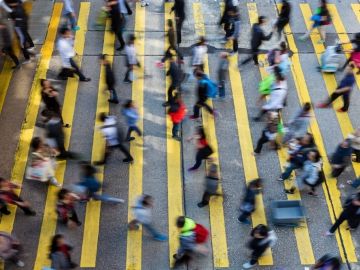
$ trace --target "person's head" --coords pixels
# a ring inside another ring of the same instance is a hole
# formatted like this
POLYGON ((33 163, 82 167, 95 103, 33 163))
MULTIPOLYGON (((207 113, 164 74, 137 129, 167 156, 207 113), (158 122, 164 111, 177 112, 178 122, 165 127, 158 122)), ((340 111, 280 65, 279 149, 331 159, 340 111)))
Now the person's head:
POLYGON ((35 137, 31 140, 31 144, 30 144, 32 149, 35 151, 39 150, 43 145, 42 139, 39 137, 35 137))
POLYGON ((287 4, 289 2, 286 0, 282 0, 282 4, 287 4))
POLYGON ((327 0, 320 0, 320 6, 325 7, 327 4, 327 0))
POLYGON ((50 253, 53 253, 59 250, 57 249, 62 245, 64 244, 65 240, 64 241, 64 236, 61 234, 57 234, 54 236, 53 237, 51 242, 50 253))
POLYGON ((305 145, 309 145, 309 146, 314 144, 314 139, 312 134, 307 132, 301 139, 300 143, 305 146, 305 145))
POLYGON ((349 148, 351 145, 351 140, 347 138, 348 139, 343 140, 340 144, 341 147, 344 148, 349 148))
POLYGON ((204 126, 198 126, 196 130, 196 132, 200 137, 201 138, 206 138, 205 131, 203 127, 204 126))
POLYGON ((153 197, 150 195, 144 195, 142 201, 142 205, 147 208, 152 207, 153 205, 153 197))
POLYGON ((198 69, 195 71, 195 76, 197 80, 201 80, 203 78, 204 74, 204 72, 202 70, 198 69))
POLYGON ((70 194, 70 191, 64 188, 63 188, 58 192, 57 196, 59 201, 62 201, 68 199, 70 194))
POLYGON ((96 172, 96 168, 89 163, 87 162, 82 164, 81 163, 81 168, 84 176, 87 177, 93 177, 96 172))
POLYGON ((109 55, 105 54, 101 54, 99 57, 100 63, 103 64, 108 64, 111 63, 107 60, 107 56, 109 55))
POLYGON ((257 189, 261 189, 262 187, 262 179, 260 178, 256 178, 258 179, 252 180, 249 184, 249 188, 252 189, 256 190, 257 189))
POLYGON ((286 42, 282 41, 280 44, 280 49, 282 53, 286 52, 287 50, 287 46, 286 42))
POLYGON ((350 62, 346 67, 345 69, 345 73, 354 73, 355 68, 355 64, 352 62, 350 62))
POLYGON ((136 39, 136 38, 134 34, 130 34, 128 38, 128 44, 134 44, 136 39))
POLYGON ((306 102, 303 106, 302 111, 306 113, 310 111, 311 110, 311 106, 310 102, 306 102))
POLYGON ((129 99, 129 100, 126 101, 123 106, 125 109, 128 109, 133 107, 133 101, 129 99))
POLYGON ((51 86, 51 82, 49 80, 45 79, 40 79, 40 84, 42 88, 47 88, 51 86))
POLYGON ((284 77, 281 73, 281 69, 277 66, 275 66, 274 69, 274 73, 276 81, 282 81, 286 79, 284 77))
POLYGON ((199 41, 198 45, 199 44, 200 45, 204 45, 206 42, 206 40, 204 36, 200 36, 199 41))
POLYGON ((173 28, 173 21, 170 19, 168 19, 167 22, 167 27, 169 28, 173 28))
POLYGON ((267 226, 262 224, 260 224, 256 226, 253 230, 253 236, 256 238, 266 238, 268 235, 269 230, 267 226))
POLYGON ((267 22, 267 18, 264 16, 259 16, 258 19, 258 24, 261 25, 265 24, 267 22))
POLYGON ((319 151, 314 149, 310 151, 309 151, 307 155, 308 159, 312 162, 316 163, 319 162, 321 157, 319 151))
POLYGON ((60 30, 60 35, 65 38, 68 38, 72 36, 72 33, 69 28, 65 27, 62 27, 60 30))
POLYGON ((103 112, 101 114, 100 112, 99 119, 101 122, 105 122, 108 116, 107 113, 103 112))
POLYGON ((181 228, 184 227, 185 223, 185 216, 179 216, 176 221, 176 224, 177 228, 181 228))
POLYGON ((354 36, 355 40, 360 40, 360 31, 358 34, 357 32, 354 36))

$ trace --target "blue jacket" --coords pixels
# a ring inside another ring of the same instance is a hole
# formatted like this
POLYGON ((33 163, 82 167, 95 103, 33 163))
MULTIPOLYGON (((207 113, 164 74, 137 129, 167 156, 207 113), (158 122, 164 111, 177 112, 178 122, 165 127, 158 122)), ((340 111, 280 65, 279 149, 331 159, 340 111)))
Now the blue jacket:
POLYGON ((136 126, 136 122, 138 121, 139 117, 139 116, 136 110, 132 108, 127 108, 129 109, 123 109, 123 111, 122 112, 126 119, 128 126, 136 126))

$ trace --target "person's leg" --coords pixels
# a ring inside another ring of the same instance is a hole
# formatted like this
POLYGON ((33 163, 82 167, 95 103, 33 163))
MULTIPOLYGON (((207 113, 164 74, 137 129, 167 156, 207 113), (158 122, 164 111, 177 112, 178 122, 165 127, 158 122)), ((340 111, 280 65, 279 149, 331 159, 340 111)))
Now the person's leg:
POLYGON ((333 168, 331 173, 332 177, 336 178, 336 177, 340 176, 340 175, 345 169, 345 167, 343 166, 339 168, 333 168))
POLYGON ((229 23, 224 23, 225 38, 227 38, 231 36, 231 24, 229 23))
POLYGON ((199 149, 197 152, 196 157, 196 161, 193 167, 192 167, 188 170, 195 170, 199 168, 201 166, 202 160, 206 158, 206 157, 202 151, 202 149, 199 149))
POLYGON ((293 163, 291 163, 284 169, 286 170, 282 173, 281 178, 283 180, 287 180, 290 176, 293 171, 298 168, 299 168, 298 166, 293 163))
POLYGON ((180 123, 173 123, 172 133, 172 137, 176 137, 174 138, 180 137, 179 135, 179 131, 180 123))
POLYGON ((233 52, 236 53, 238 52, 238 40, 235 38, 233 41, 233 52))
POLYGON ((254 151, 256 154, 260 154, 261 150, 262 150, 263 144, 267 143, 269 140, 266 135, 264 130, 262 133, 262 134, 257 143, 257 145, 254 151))
POLYGON ((253 59, 255 65, 258 65, 258 49, 253 49, 252 55, 252 59, 253 59))
POLYGON ((350 56, 345 62, 342 68, 341 67, 341 71, 342 69, 343 71, 350 62, 351 60, 350 56))
POLYGON ((164 235, 163 235, 156 231, 156 229, 150 224, 142 224, 145 229, 150 233, 155 240, 158 240, 163 241, 167 240, 167 237, 164 235))
POLYGON ((193 110, 193 118, 199 118, 200 114, 200 109, 202 106, 200 101, 199 101, 194 105, 193 110))
POLYGON ((347 215, 342 212, 339 217, 330 229, 329 231, 330 233, 334 233, 341 224, 347 219, 347 215))
POLYGON ((67 13, 66 16, 71 27, 71 29, 72 29, 74 30, 76 26, 76 18, 71 14, 73 13, 67 13))
POLYGON ((26 27, 28 26, 24 27, 22 31, 23 31, 25 39, 26 48, 33 48, 35 46, 31 37, 28 31, 28 27, 26 27))
POLYGON ((124 200, 119 198, 113 197, 109 195, 105 194, 101 194, 95 193, 91 196, 96 200, 99 200, 104 202, 117 203, 123 203, 124 201, 124 200))
POLYGON ((133 129, 138 135, 138 136, 142 136, 142 133, 140 129, 136 126, 134 126, 133 129))
POLYGON ((79 226, 81 225, 81 223, 78 218, 77 214, 75 210, 73 210, 71 214, 72 214, 70 218, 69 219, 74 222, 79 226))
POLYGON ((174 95, 173 97, 173 93, 176 88, 174 84, 172 82, 168 89, 167 93, 168 99, 167 103, 170 104, 173 99, 174 95))
POLYGON ((199 203, 198 204, 199 207, 202 207, 208 205, 210 200, 210 194, 208 192, 204 192, 202 199, 203 200, 199 203))
POLYGON ((15 66, 18 66, 19 65, 19 61, 13 50, 11 46, 10 47, 6 47, 3 49, 3 53, 7 54, 12 60, 14 62, 15 66))
POLYGON ((126 158, 127 159, 122 161, 132 161, 133 159, 133 158, 126 147, 121 143, 118 146, 118 147, 123 154, 124 154, 126 158))
POLYGON ((248 221, 248 217, 252 214, 249 212, 245 211, 241 211, 241 213, 239 217, 238 218, 238 219, 240 222, 244 222, 248 221))
POLYGON ((80 81, 86 80, 86 78, 78 66, 72 58, 70 58, 70 63, 73 68, 74 68, 75 74, 77 74, 79 77, 80 81))
POLYGON ((124 82, 132 82, 130 79, 130 74, 132 70, 132 65, 128 65, 127 68, 127 70, 125 74, 124 82))
POLYGON ((220 79, 218 88, 219 90, 219 97, 220 97, 224 98, 225 96, 225 80, 221 80, 220 79))
POLYGON ((121 29, 117 29, 116 34, 118 40, 120 44, 120 48, 118 49, 121 49, 125 47, 125 42, 123 38, 123 31, 121 29))
POLYGON ((319 26, 319 33, 322 41, 325 42, 326 37, 326 33, 325 26, 323 25, 321 26, 319 26))
POLYGON ((340 109, 345 112, 349 110, 348 109, 350 104, 350 95, 348 94, 344 94, 342 95, 343 101, 343 107, 340 109))
POLYGON ((126 137, 127 142, 128 141, 132 140, 133 137, 131 137, 131 133, 133 130, 133 126, 129 126, 126 137))
POLYGON ((353 149, 353 153, 354 153, 356 157, 355 162, 360 162, 360 150, 356 149, 353 149))
POLYGON ((108 88, 110 92, 110 98, 109 102, 110 101, 117 103, 119 102, 116 90, 115 89, 113 86, 112 86, 108 87, 108 88))
POLYGON ((339 94, 335 92, 334 93, 333 92, 326 103, 327 107, 328 106, 333 102, 339 97, 343 94, 339 94))
POLYGON ((177 43, 180 44, 182 40, 181 39, 181 33, 183 22, 184 20, 181 18, 180 18, 176 20, 176 25, 177 39, 177 43))
POLYGON ((30 55, 25 46, 26 42, 24 34, 22 30, 23 29, 19 27, 15 27, 15 31, 19 40, 19 43, 21 47, 23 55, 26 60, 28 60, 30 59, 30 55))
POLYGON ((204 101, 201 102, 201 103, 204 108, 205 106, 205 108, 210 114, 214 114, 214 112, 212 108, 213 107, 211 107, 207 104, 206 100, 204 101))

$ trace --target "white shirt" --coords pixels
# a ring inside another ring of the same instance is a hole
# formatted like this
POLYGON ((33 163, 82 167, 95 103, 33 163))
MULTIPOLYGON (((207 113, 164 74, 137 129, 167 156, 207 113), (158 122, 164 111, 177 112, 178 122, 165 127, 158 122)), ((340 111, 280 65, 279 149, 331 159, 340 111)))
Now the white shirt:
POLYGON ((107 142, 108 147, 109 146, 112 146, 119 145, 118 134, 117 128, 116 125, 116 117, 114 116, 108 116, 105 121, 103 126, 101 127, 101 131, 107 142))
POLYGON ((75 56, 75 53, 73 45, 74 42, 72 38, 65 38, 61 37, 58 41, 57 44, 57 48, 60 54, 62 61, 62 66, 65 68, 71 68, 70 59, 75 56))
POLYGON ((207 45, 198 45, 200 46, 195 46, 193 49, 193 54, 192 65, 199 65, 203 64, 205 56, 207 52, 207 45))
POLYGON ((136 65, 137 64, 136 53, 134 44, 130 44, 132 45, 126 45, 125 47, 125 51, 127 58, 128 64, 132 65, 136 65))
POLYGON ((264 110, 274 110, 281 109, 283 108, 287 93, 287 84, 286 80, 279 82, 275 82, 273 86, 271 91, 269 100, 267 102, 263 107, 264 110))

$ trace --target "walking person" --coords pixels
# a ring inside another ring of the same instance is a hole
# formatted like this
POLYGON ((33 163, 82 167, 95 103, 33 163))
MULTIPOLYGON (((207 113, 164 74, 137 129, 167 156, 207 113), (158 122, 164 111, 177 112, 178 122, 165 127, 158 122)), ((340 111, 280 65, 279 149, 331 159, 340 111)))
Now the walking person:
POLYGON ((193 48, 192 65, 194 69, 193 68, 193 73, 197 73, 195 72, 200 71, 204 72, 204 65, 205 57, 207 53, 207 46, 205 37, 201 36, 198 41, 193 48))
POLYGON ((130 35, 128 41, 127 45, 125 46, 126 58, 127 65, 127 69, 124 80, 125 83, 132 83, 133 79, 133 72, 134 66, 138 66, 140 69, 140 64, 137 59, 136 55, 135 44, 135 39, 136 39, 134 35, 130 35))
POLYGON ((259 138, 257 142, 256 147, 254 150, 253 155, 257 155, 261 153, 262 148, 265 143, 269 142, 272 149, 277 150, 278 146, 276 142, 276 139, 278 132, 279 117, 277 112, 269 112, 268 115, 268 120, 266 125, 262 132, 262 134, 260 138, 259 138))
POLYGON ((184 21, 186 17, 185 12, 185 1, 183 0, 175 0, 174 3, 173 7, 171 9, 170 13, 175 12, 176 28, 177 39, 176 37, 177 44, 181 44, 182 40, 182 34, 181 36, 182 26, 184 21))
POLYGON ((67 26, 68 28, 70 25, 70 29, 72 29, 72 31, 77 31, 81 28, 77 25, 77 18, 75 13, 73 0, 63 0, 64 4, 64 14, 68 21, 67 26))
POLYGON ((77 267, 78 265, 72 261, 70 253, 73 249, 74 248, 67 243, 66 242, 64 236, 61 234, 57 234, 52 238, 51 242, 50 251, 49 257, 52 262, 51 267, 55 270, 64 270, 73 269, 77 267))
POLYGON ((231 10, 229 10, 228 13, 230 17, 231 27, 231 34, 228 38, 228 40, 232 40, 233 44, 233 49, 232 54, 234 54, 238 52, 238 39, 240 35, 240 17, 239 12, 235 9, 231 10))
POLYGON ((261 224, 260 224, 251 230, 251 237, 252 237, 248 244, 248 246, 252 252, 250 261, 245 263, 242 265, 243 269, 250 269, 256 266, 260 257, 263 255, 267 248, 272 247, 274 246, 277 240, 277 236, 276 236, 275 232, 265 225, 261 224))
POLYGON ((213 163, 209 166, 209 170, 206 174, 204 185, 204 191, 201 202, 200 202, 196 205, 200 208, 201 208, 209 204, 209 203, 211 196, 218 196, 222 194, 217 193, 217 191, 219 187, 220 177, 218 170, 218 165, 214 163, 213 163))
POLYGON ((123 160, 124 163, 128 163, 133 162, 133 158, 129 152, 123 141, 124 139, 121 130, 118 126, 117 121, 115 116, 104 114, 106 113, 100 113, 99 120, 104 124, 99 128, 106 140, 106 145, 105 150, 104 159, 96 162, 96 165, 101 165, 105 164, 114 148, 118 148, 125 156, 123 160))
POLYGON ((330 229, 326 232, 326 236, 329 236, 334 235, 335 232, 342 223, 346 220, 348 221, 350 229, 355 229, 358 227, 360 219, 359 211, 360 207, 360 193, 357 193, 346 200, 343 211, 340 215, 336 220, 336 221, 330 229))
POLYGON ((185 105, 183 101, 182 100, 180 93, 176 93, 175 96, 170 104, 170 109, 169 107, 168 113, 170 117, 173 124, 172 131, 172 137, 176 140, 181 141, 181 134, 180 130, 181 124, 183 120, 185 117, 187 110, 185 105))
POLYGON ((219 23, 220 27, 223 23, 223 28, 225 32, 225 36, 224 39, 227 40, 232 34, 233 28, 231 28, 231 12, 238 12, 238 7, 239 3, 238 0, 226 0, 225 3, 225 5, 223 13, 219 23))
POLYGON ((360 128, 357 128, 353 133, 349 134, 347 138, 351 140, 352 153, 356 156, 351 160, 354 162, 360 163, 360 128))
POLYGON ((349 64, 345 69, 345 74, 336 90, 332 93, 328 100, 324 102, 317 105, 317 108, 325 108, 329 107, 331 103, 335 101, 338 97, 342 96, 343 100, 343 107, 338 109, 337 111, 340 112, 347 112, 350 104, 350 95, 353 87, 355 83, 355 78, 354 71, 355 67, 354 64, 349 64))
POLYGON ((350 139, 346 139, 340 143, 337 148, 335 152, 332 156, 330 161, 332 169, 331 174, 331 176, 336 178, 337 177, 342 173, 351 162, 352 149, 351 146, 351 141, 350 139))
POLYGON ((19 67, 19 61, 17 56, 16 56, 12 47, 12 44, 11 35, 7 25, 0 20, 0 36, 2 37, 3 45, 2 49, 1 50, 2 53, 9 56, 12 60, 14 62, 14 66, 12 66, 12 69, 17 69, 15 68, 19 67))
POLYGON ((132 207, 132 213, 133 211, 134 218, 128 225, 129 230, 135 230, 139 229, 139 224, 140 224, 150 233, 154 240, 159 241, 166 241, 167 239, 168 238, 164 235, 156 231, 152 224, 152 210, 154 202, 153 197, 149 195, 143 195, 136 199, 135 206, 132 207))
POLYGON ((187 170, 190 171, 194 171, 198 169, 201 166, 202 160, 210 159, 210 155, 214 153, 207 141, 204 128, 200 126, 196 128, 196 134, 188 139, 188 141, 190 141, 194 139, 196 139, 196 148, 197 146, 196 160, 195 164, 192 167, 187 170))
POLYGON ((169 66, 169 70, 167 71, 166 76, 170 76, 171 80, 171 83, 167 91, 167 94, 168 100, 161 105, 165 107, 171 105, 172 102, 174 98, 174 92, 176 89, 179 94, 181 91, 180 87, 181 87, 182 76, 183 74, 179 64, 176 63, 176 61, 170 51, 169 50, 166 54, 165 58, 169 60, 170 64, 169 66))
POLYGON ((74 72, 78 76, 80 81, 88 82, 92 79, 86 77, 82 72, 74 60, 75 55, 74 44, 74 38, 70 29, 66 28, 60 28, 60 37, 57 43, 57 47, 59 51, 61 57, 62 63, 62 69, 58 76, 58 78, 65 81, 68 77, 72 77, 74 72))
POLYGON ((78 216, 75 210, 75 205, 74 207, 75 202, 79 200, 80 198, 75 194, 66 189, 62 189, 58 192, 57 196, 58 200, 56 206, 56 211, 60 222, 70 228, 74 228, 83 224, 79 221, 78 216))
POLYGON ((174 50, 177 54, 178 58, 182 61, 183 57, 181 53, 177 48, 176 36, 175 31, 173 24, 173 20, 169 19, 167 21, 167 26, 168 28, 166 36, 167 36, 169 46, 165 53, 165 55, 162 59, 161 62, 164 63, 166 59, 172 59, 170 58, 171 54, 171 50, 174 50))
POLYGON ((278 40, 282 39, 281 38, 282 32, 285 26, 289 23, 290 19, 291 10, 291 6, 288 0, 282 0, 280 13, 274 26, 274 31, 277 31, 278 35, 278 40))
POLYGON ((310 268, 310 270, 340 270, 341 268, 341 262, 339 258, 329 254, 326 254, 316 261, 315 265, 310 268))
POLYGON ((110 61, 107 60, 107 56, 106 54, 102 54, 100 57, 100 60, 101 66, 102 64, 105 69, 105 80, 107 88, 107 89, 110 93, 110 97, 108 100, 108 102, 116 104, 120 103, 119 102, 118 97, 114 86, 115 86, 116 81, 114 73, 110 61))
POLYGON ((115 0, 108 0, 107 3, 107 7, 108 7, 110 11, 109 11, 111 19, 111 29, 114 33, 118 40, 121 46, 115 50, 119 51, 123 50, 125 46, 125 42, 123 38, 123 33, 125 26, 126 21, 124 13, 122 13, 119 1, 115 0))
POLYGON ((14 236, 6 232, 0 231, 0 258, 5 262, 9 262, 9 261, 13 263, 17 266, 20 267, 24 267, 25 263, 19 259, 19 253, 21 253, 21 245, 18 239, 14 236))
POLYGON ((245 195, 240 207, 241 214, 238 218, 239 221, 244 224, 250 224, 249 216, 255 211, 256 207, 256 195, 260 194, 260 192, 262 188, 262 180, 263 179, 260 178, 253 180, 247 185, 245 195))
POLYGON ((268 19, 264 16, 259 16, 258 21, 258 23, 256 23, 252 26, 251 39, 251 52, 252 56, 248 57, 249 58, 245 59, 240 63, 243 65, 247 63, 252 60, 253 60, 255 65, 258 65, 258 58, 259 48, 262 44, 263 41, 267 41, 271 39, 273 32, 267 35, 265 35, 264 30, 263 32, 262 26, 266 24, 267 20, 268 19))
POLYGON ((139 119, 139 116, 138 111, 134 104, 132 100, 127 100, 123 107, 122 113, 126 119, 127 125, 128 125, 128 129, 126 137, 126 140, 129 141, 135 140, 135 137, 131 137, 131 133, 134 131, 139 135, 137 136, 142 136, 142 134, 141 130, 137 127, 137 123, 139 119))
POLYGON ((225 98, 225 87, 227 76, 229 64, 229 54, 226 52, 221 52, 219 56, 220 58, 218 69, 218 85, 219 97, 223 99, 225 98))

